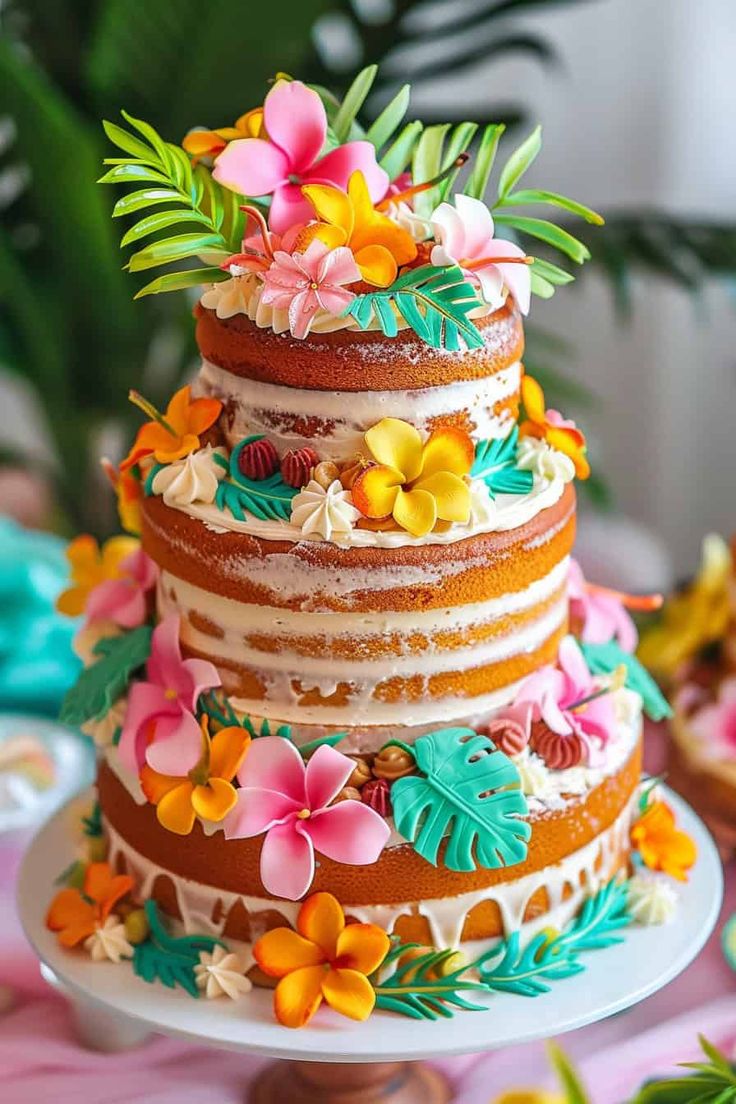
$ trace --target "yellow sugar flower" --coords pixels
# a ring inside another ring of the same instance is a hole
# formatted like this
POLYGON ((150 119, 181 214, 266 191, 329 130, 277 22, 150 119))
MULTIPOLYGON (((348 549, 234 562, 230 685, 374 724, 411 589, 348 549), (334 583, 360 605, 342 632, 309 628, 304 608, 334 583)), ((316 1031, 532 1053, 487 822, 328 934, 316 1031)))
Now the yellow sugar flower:
POLYGON ((232 127, 223 127, 212 130, 200 128, 192 129, 182 141, 182 147, 193 159, 195 163, 204 157, 215 158, 224 150, 230 141, 251 138, 259 138, 264 137, 263 108, 259 107, 250 110, 239 117, 232 127))
POLYGON ((100 548, 95 538, 85 533, 74 539, 68 546, 66 554, 71 570, 71 586, 61 593, 56 604, 58 611, 70 617, 76 617, 84 612, 89 594, 93 588, 105 581, 120 578, 120 563, 139 548, 139 541, 131 537, 121 536, 111 538, 100 548))
POLYGON ((406 421, 386 417, 365 434, 365 443, 376 463, 365 469, 357 478, 352 489, 354 505, 367 517, 372 519, 392 517, 399 526, 418 538, 431 531, 438 521, 465 523, 470 516, 470 491, 464 478, 470 471, 474 458, 474 446, 467 432, 448 426, 436 429, 424 443, 417 429, 406 421))
POLYGON ((302 252, 316 237, 331 248, 346 246, 350 248, 363 278, 367 283, 380 287, 387 287, 395 280, 399 267, 414 260, 417 254, 417 247, 410 234, 390 218, 374 207, 363 172, 355 170, 350 177, 347 192, 335 186, 324 184, 310 184, 302 187, 302 193, 312 206, 319 221, 304 228, 297 242, 297 249, 302 252))

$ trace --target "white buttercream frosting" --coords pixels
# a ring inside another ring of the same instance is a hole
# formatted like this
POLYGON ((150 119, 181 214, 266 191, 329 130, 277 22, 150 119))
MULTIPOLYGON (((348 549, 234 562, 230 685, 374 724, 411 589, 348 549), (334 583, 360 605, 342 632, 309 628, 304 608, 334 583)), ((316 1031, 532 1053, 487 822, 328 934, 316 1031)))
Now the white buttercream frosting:
POLYGON ((252 955, 245 956, 228 950, 220 945, 216 945, 211 952, 201 951, 198 964, 194 968, 195 979, 198 988, 204 991, 205 996, 210 999, 226 996, 233 1000, 250 991, 253 983, 244 974, 253 964, 252 955))
POLYGON ((291 524, 299 529, 303 536, 312 537, 316 536, 329 540, 349 534, 360 517, 360 513, 353 504, 351 494, 343 488, 339 480, 335 480, 329 487, 323 488, 316 480, 311 480, 292 500, 291 524))
POLYGON ((218 456, 225 457, 225 450, 208 445, 203 449, 198 450, 179 460, 167 465, 157 472, 152 482, 152 490, 154 494, 161 495, 166 505, 181 509, 194 503, 212 504, 214 501, 219 483, 227 473, 223 467, 214 457, 218 456))
POLYGON ((131 958, 133 954, 133 947, 127 939, 124 925, 116 915, 110 915, 105 920, 84 942, 85 947, 94 962, 110 961, 117 964, 125 958, 131 958))
POLYGON ((551 447, 546 441, 526 435, 519 440, 516 463, 520 469, 531 471, 534 475, 543 479, 565 483, 571 482, 575 476, 575 467, 571 458, 558 450, 551 447))
POLYGON ((493 525, 497 512, 496 503, 486 483, 482 480, 472 480, 470 484, 470 525, 489 527, 493 525))
POLYGON ((675 888, 665 876, 647 872, 637 873, 629 882, 627 900, 629 913, 636 922, 645 925, 660 925, 670 922, 676 913, 678 898, 675 888))

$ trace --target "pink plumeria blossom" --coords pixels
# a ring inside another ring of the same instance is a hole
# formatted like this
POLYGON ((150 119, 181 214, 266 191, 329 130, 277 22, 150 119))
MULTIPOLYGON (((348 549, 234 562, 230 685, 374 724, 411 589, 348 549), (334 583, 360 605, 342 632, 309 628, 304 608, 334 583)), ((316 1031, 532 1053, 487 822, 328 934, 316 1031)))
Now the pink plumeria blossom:
POLYGON ((118 578, 105 580, 90 591, 86 606, 87 624, 102 621, 110 621, 124 629, 136 628, 145 622, 148 612, 148 596, 158 579, 158 567, 142 549, 138 549, 120 562, 118 578))
POLYGON ((267 95, 264 104, 264 124, 268 138, 250 138, 231 141, 217 158, 212 175, 219 183, 246 196, 272 196, 268 225, 277 233, 282 233, 295 224, 307 222, 313 215, 312 208, 300 191, 304 184, 330 184, 346 190, 350 175, 358 169, 364 174, 372 201, 377 202, 385 195, 389 182, 387 174, 377 163, 375 149, 369 141, 357 141, 346 143, 321 156, 327 134, 327 115, 319 95, 301 82, 278 80, 267 95))
POLYGON ((736 678, 730 678, 723 681, 719 688, 717 700, 698 710, 689 721, 693 734, 700 743, 704 753, 714 759, 736 759, 736 678))
POLYGON ((158 773, 183 776, 198 763, 202 751, 202 732, 193 712, 201 692, 220 686, 220 678, 214 665, 207 661, 198 659, 182 659, 179 640, 180 618, 178 614, 171 614, 157 626, 153 633, 151 651, 146 668, 146 680, 132 682, 119 747, 120 759, 124 766, 137 773, 145 762, 158 773))
POLYGON ((299 750, 286 738, 275 736, 260 738, 253 742, 238 775, 240 786, 237 804, 224 824, 226 838, 247 838, 266 833, 260 856, 261 879, 268 894, 296 901, 306 894, 314 878, 316 851, 339 863, 368 866, 376 861, 389 837, 389 827, 385 820, 370 807, 356 800, 345 800, 331 805, 354 769, 354 761, 325 744, 314 752, 306 765, 299 750))
POLYGON ((574 638, 568 635, 560 644, 557 667, 547 666, 527 677, 520 687, 515 700, 516 705, 527 702, 533 705, 533 721, 542 721, 554 732, 563 736, 578 735, 587 751, 587 763, 593 767, 601 765, 605 759, 604 753, 615 723, 615 717, 612 696, 608 693, 582 704, 587 699, 603 688, 596 683, 574 638))
POLYGON ((525 252, 514 243, 494 237, 494 220, 486 204, 467 195, 457 194, 454 206, 446 202, 440 203, 430 218, 437 243, 432 249, 431 260, 434 265, 459 265, 478 286, 486 303, 497 309, 504 303, 504 286, 511 291, 522 313, 528 314, 531 292, 531 276, 529 266, 523 263, 503 263, 503 258, 525 258, 525 252), (488 264, 474 265, 485 258, 494 258, 488 264))
POLYGON ((354 294, 343 286, 361 280, 361 275, 351 251, 345 245, 331 250, 322 242, 315 238, 304 253, 290 253, 280 250, 275 252, 273 265, 264 273, 265 285, 261 300, 264 304, 287 310, 292 336, 305 338, 318 311, 323 310, 338 317, 354 298, 354 294))
POLYGON ((634 622, 626 609, 621 596, 612 591, 592 587, 586 581, 580 566, 575 560, 571 560, 568 579, 568 589, 571 617, 581 626, 579 635, 584 644, 601 644, 616 640, 621 648, 628 653, 634 653, 639 638, 634 622))

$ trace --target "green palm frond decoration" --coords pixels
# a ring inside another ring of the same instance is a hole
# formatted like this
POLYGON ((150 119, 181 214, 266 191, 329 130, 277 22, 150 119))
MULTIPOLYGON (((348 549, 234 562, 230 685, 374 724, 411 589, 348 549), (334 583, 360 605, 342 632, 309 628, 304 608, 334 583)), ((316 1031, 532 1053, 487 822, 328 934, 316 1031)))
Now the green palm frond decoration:
POLYGON ((63 723, 76 727, 88 721, 102 719, 125 690, 133 674, 144 665, 150 654, 152 630, 150 626, 144 625, 117 636, 100 639, 94 648, 95 654, 100 657, 91 665, 82 670, 75 685, 66 694, 60 710, 60 719, 63 723))
POLYGON ((706 1061, 680 1063, 681 1068, 693 1071, 682 1076, 655 1080, 645 1084, 630 1104, 736 1104, 736 1068, 718 1048, 700 1034, 699 1039, 706 1061))
POLYGON ((157 980, 169 988, 181 987, 194 998, 198 998, 200 994, 196 981, 194 970, 199 961, 200 951, 211 952, 216 945, 225 946, 217 937, 191 935, 175 938, 169 935, 162 924, 156 903, 151 899, 144 903, 144 910, 149 926, 149 935, 146 940, 135 946, 132 963, 134 972, 145 981, 151 983, 157 980))
POLYGON ((488 988, 481 982, 473 981, 466 977, 468 966, 464 963, 457 969, 450 968, 450 961, 457 953, 450 949, 430 951, 401 963, 400 959, 409 952, 419 950, 419 944, 399 944, 390 950, 380 969, 380 974, 373 977, 377 1008, 398 1013, 419 1020, 434 1020, 452 1017, 454 1010, 483 1011, 487 1007, 467 1001, 461 994, 465 992, 484 993, 488 988), (387 978, 384 972, 393 965, 393 970, 387 978))
POLYGON ((291 515, 291 502, 299 490, 286 484, 278 470, 266 479, 257 481, 250 479, 240 471, 238 464, 239 457, 243 449, 250 444, 261 439, 263 435, 253 435, 242 440, 232 451, 229 461, 219 456, 215 456, 215 461, 228 471, 228 477, 219 484, 215 501, 220 510, 228 509, 236 520, 244 521, 246 512, 261 520, 275 520, 288 521, 291 515))
POLYGON ((648 716, 656 722, 672 716, 672 709, 655 681, 636 656, 623 650, 616 640, 601 644, 580 642, 581 650, 592 673, 596 675, 605 675, 610 674, 623 664, 626 669, 626 686, 637 693, 642 697, 643 707, 648 716))
POLYGON ((468 349, 482 348, 483 339, 477 328, 468 317, 469 313, 480 305, 475 291, 457 266, 446 268, 430 265, 424 265, 405 273, 386 289, 357 296, 345 311, 345 315, 351 315, 362 329, 367 329, 374 318, 388 337, 395 337, 398 332, 398 314, 426 342, 433 347, 456 351, 461 349, 461 337, 468 349))
POLYGON ((412 748, 420 774, 403 777, 393 784, 391 795, 397 831, 414 845, 416 851, 435 867, 440 862, 450 870, 467 871, 513 866, 525 860, 531 832, 530 825, 522 819, 528 812, 526 800, 520 788, 518 771, 514 763, 486 737, 466 728, 448 728, 420 737, 412 748))
MULTIPOLYGON (((263 718, 257 728, 250 716, 246 715, 239 719, 225 695, 216 691, 210 691, 201 695, 198 704, 199 712, 205 714, 222 727, 235 726, 244 728, 253 739, 269 736, 276 736, 288 739, 293 741, 292 726, 286 722, 273 727, 267 718, 263 718)), ((339 732, 320 737, 299 746, 299 750, 303 757, 307 758, 319 747, 325 745, 333 747, 346 738, 347 732, 339 732)))
POLYGON ((103 831, 101 809, 99 801, 95 801, 89 814, 82 817, 82 824, 83 834, 89 838, 97 838, 103 835, 103 831))
POLYGON ((517 467, 517 454, 519 437, 518 426, 514 426, 510 434, 504 439, 488 439, 477 443, 474 463, 470 473, 472 478, 482 480, 487 486, 492 498, 497 494, 525 494, 531 490, 534 478, 532 472, 522 470, 517 467))
POLYGON ((138 220, 122 237, 121 249, 172 227, 196 227, 190 231, 166 235, 131 254, 127 267, 132 273, 204 257, 207 265, 177 270, 158 277, 140 290, 136 297, 194 286, 228 278, 217 265, 240 248, 243 226, 243 215, 239 208, 240 197, 219 185, 204 167, 193 167, 189 157, 183 149, 163 140, 151 125, 122 112, 132 132, 106 120, 103 125, 109 140, 128 156, 121 158, 106 158, 104 164, 111 166, 97 183, 138 186, 116 202, 113 217, 135 214, 138 220))

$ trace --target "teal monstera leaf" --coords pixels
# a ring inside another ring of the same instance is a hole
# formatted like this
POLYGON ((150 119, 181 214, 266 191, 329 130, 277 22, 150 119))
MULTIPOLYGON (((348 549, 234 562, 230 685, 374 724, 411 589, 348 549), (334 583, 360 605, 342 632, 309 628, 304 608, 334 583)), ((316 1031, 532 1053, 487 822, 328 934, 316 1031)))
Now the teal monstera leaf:
POLYGON ((393 783, 391 797, 397 831, 414 844, 416 851, 430 863, 437 866, 441 843, 447 842, 440 861, 449 869, 468 872, 479 868, 493 869, 525 861, 531 827, 523 818, 529 810, 520 786, 519 774, 513 762, 487 738, 467 728, 448 728, 418 738, 413 750, 421 774, 404 777, 393 783))

